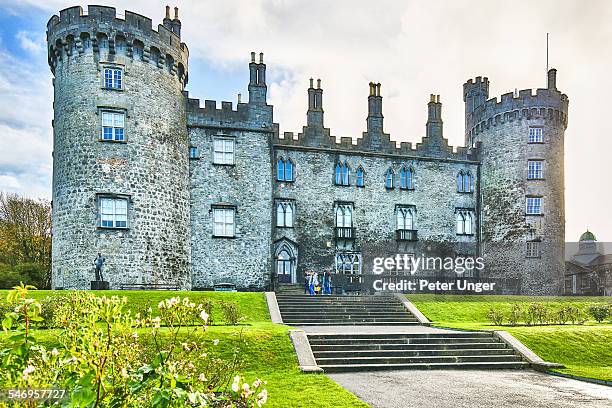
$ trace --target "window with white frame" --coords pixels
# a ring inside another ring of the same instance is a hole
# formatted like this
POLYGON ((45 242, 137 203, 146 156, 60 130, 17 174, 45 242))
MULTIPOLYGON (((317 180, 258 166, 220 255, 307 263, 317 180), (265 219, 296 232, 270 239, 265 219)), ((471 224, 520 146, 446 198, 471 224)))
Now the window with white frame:
POLYGON ((123 74, 123 69, 114 67, 104 67, 104 87, 110 89, 122 89, 123 80, 122 82, 123 74))
POLYGON ((347 204, 338 204, 336 208, 336 227, 352 227, 353 223, 352 218, 353 208, 353 204, 345 203, 347 204))
POLYGON ((125 141, 125 112, 102 111, 102 140, 107 141, 125 141))
POLYGON ((526 214, 531 215, 541 215, 542 213, 543 198, 541 197, 527 197, 526 200, 526 214))
POLYGON ((461 209, 456 211, 456 233, 459 235, 472 235, 473 233, 474 211, 465 209, 461 209))
POLYGON ((529 130, 529 143, 543 143, 543 128, 541 127, 530 127, 529 130))
POLYGON ((544 177, 543 173, 544 163, 542 160, 528 160, 528 179, 543 179, 544 177))
POLYGON ((396 221, 398 230, 412 230, 416 229, 415 224, 416 211, 414 207, 404 206, 398 206, 396 209, 396 221))
POLYGON ((277 227, 293 227, 294 215, 294 209, 293 202, 289 201, 277 201, 276 210, 277 220, 277 224, 276 222, 277 227))
POLYGON ((229 207, 217 207, 213 209, 213 236, 218 237, 235 237, 235 208, 229 207))
POLYGON ((100 226, 104 228, 127 228, 128 201, 127 198, 101 197, 99 199, 99 210, 100 226))
POLYGON ((336 252, 336 274, 361 274, 361 264, 362 258, 361 253, 355 252, 336 252))
POLYGON ((213 143, 213 164, 234 165, 234 160, 235 140, 232 138, 215 137, 213 143))
POLYGON ((529 258, 536 258, 540 257, 540 242, 538 241, 527 241, 526 244, 526 257, 529 258))

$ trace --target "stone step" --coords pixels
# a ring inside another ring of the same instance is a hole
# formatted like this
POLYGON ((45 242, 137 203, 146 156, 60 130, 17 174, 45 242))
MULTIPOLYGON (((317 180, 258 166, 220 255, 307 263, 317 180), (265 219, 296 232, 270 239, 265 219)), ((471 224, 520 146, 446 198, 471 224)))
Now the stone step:
POLYGON ((362 365, 371 364, 407 364, 430 363, 474 363, 497 362, 522 362, 521 357, 516 355, 509 355, 463 356, 452 356, 376 356, 343 358, 315 358, 317 365, 322 366, 331 365, 354 364, 362 365))
POLYGON ((338 344, 349 344, 353 345, 358 344, 368 344, 372 343, 385 344, 409 344, 413 343, 418 344, 451 344, 474 343, 499 343, 496 339, 480 337, 464 338, 448 338, 440 337, 438 338, 429 338, 425 340, 417 338, 412 339, 408 338, 349 338, 309 339, 310 345, 319 344, 338 344))
POLYGON ((422 350, 403 350, 399 349, 385 350, 352 350, 340 351, 336 350, 330 351, 313 350, 313 354, 317 360, 327 358, 335 358, 350 359, 356 357, 422 357, 426 356, 430 357, 435 356, 439 357, 458 356, 513 356, 516 354, 512 348, 486 349, 479 349, 473 348, 471 349, 466 349, 438 350, 434 349, 422 350))
POLYGON ((318 365, 327 373, 335 372, 368 371, 418 369, 422 370, 427 369, 479 369, 486 370, 517 369, 529 368, 528 364, 524 362, 463 362, 461 363, 421 363, 407 364, 403 363, 397 364, 350 364, 328 365, 318 365))
POLYGON ((498 340, 494 337, 492 332, 450 332, 416 333, 359 333, 343 334, 339 333, 323 334, 308 334, 308 340, 329 339, 357 339, 361 338, 368 339, 375 339, 379 338, 384 339, 413 339, 418 338, 422 339, 437 338, 448 338, 452 339, 457 338, 475 338, 479 337, 498 340))
POLYGON ((409 318, 417 320, 414 316, 404 313, 379 313, 357 312, 351 313, 320 313, 316 314, 298 313, 284 313, 283 316, 284 319, 294 319, 317 318, 323 318, 338 319, 347 318, 345 319, 364 318, 409 318))
POLYGON ((357 351, 362 350, 405 350, 409 351, 422 350, 444 350, 467 349, 502 349, 507 348, 506 343, 496 342, 489 343, 448 343, 440 344, 418 343, 404 344, 382 343, 350 344, 311 344, 312 351, 348 351, 353 350, 357 351))
POLYGON ((374 322, 378 323, 393 322, 398 322, 419 323, 417 319, 409 317, 394 317, 386 318, 364 317, 360 317, 350 318, 349 316, 345 316, 341 318, 307 318, 302 319, 294 318, 296 319, 283 318, 283 322, 289 324, 295 324, 318 323, 316 322, 324 323, 339 322, 345 324, 350 324, 354 322, 374 322))
POLYGON ((420 325, 419 322, 408 321, 388 322, 381 322, 373 321, 369 322, 351 321, 346 321, 342 320, 342 321, 315 322, 284 322, 285 324, 297 326, 349 326, 353 325, 368 326, 407 326, 420 325))

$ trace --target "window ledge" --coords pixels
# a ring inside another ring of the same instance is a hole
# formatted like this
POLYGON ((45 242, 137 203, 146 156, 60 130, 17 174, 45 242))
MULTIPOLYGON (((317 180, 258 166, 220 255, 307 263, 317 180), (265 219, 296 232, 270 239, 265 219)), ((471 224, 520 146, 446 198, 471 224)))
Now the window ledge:
POLYGON ((212 235, 212 238, 215 239, 234 239, 236 238, 235 234, 234 236, 224 236, 212 235))
POLYGON ((129 230, 129 227, 113 227, 97 226, 97 230, 102 230, 121 231, 125 231, 129 230))
POLYGON ((468 195, 469 194, 473 194, 473 191, 457 191, 458 194, 468 195))
POLYGON ((545 215, 546 214, 541 213, 537 214, 527 213, 525 213, 525 217, 526 216, 541 217, 545 215))
POLYGON ((199 157, 189 157, 190 160, 199 160, 202 158, 198 156, 199 157))
POLYGON ((546 143, 542 141, 543 142, 527 142, 527 144, 542 145, 546 143))
POLYGON ((476 234, 472 233, 458 233, 455 235, 460 236, 473 236, 476 234))
POLYGON ((281 228, 294 229, 294 226, 281 226, 277 225, 276 228, 281 228))
POLYGON ((292 184, 296 181, 294 180, 284 180, 276 179, 276 181, 282 183, 287 183, 292 184))
POLYGON ((528 181, 544 181, 547 179, 543 178, 527 178, 528 181))
POLYGON ((400 190, 405 191, 413 191, 416 189, 414 188, 408 188, 400 187, 400 190))
POLYGON ((124 88, 120 88, 108 87, 102 86, 101 89, 105 90, 120 91, 124 91, 124 88))
POLYGON ((123 144, 127 144, 127 140, 122 140, 122 141, 106 139, 99 138, 98 140, 99 142, 108 143, 123 144))
POLYGON ((334 186, 345 187, 349 187, 352 185, 348 184, 342 184, 334 183, 334 186))
POLYGON ((213 161, 212 164, 215 166, 220 166, 231 167, 235 167, 235 163, 217 163, 213 161))

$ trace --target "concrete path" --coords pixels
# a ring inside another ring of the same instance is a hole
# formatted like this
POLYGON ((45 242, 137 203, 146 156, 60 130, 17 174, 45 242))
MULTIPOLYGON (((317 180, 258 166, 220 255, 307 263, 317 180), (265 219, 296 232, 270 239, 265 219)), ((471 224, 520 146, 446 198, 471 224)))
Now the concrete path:
POLYGON ((348 325, 341 325, 339 326, 294 326, 310 334, 383 334, 408 333, 456 333, 460 331, 418 325, 396 326, 370 326, 348 325))
POLYGON ((375 408, 499 408, 574 408, 578 407, 599 408, 612 408, 612 387, 603 386, 554 376, 530 370, 491 371, 419 370, 398 371, 350 373, 327 374, 335 381, 375 408))

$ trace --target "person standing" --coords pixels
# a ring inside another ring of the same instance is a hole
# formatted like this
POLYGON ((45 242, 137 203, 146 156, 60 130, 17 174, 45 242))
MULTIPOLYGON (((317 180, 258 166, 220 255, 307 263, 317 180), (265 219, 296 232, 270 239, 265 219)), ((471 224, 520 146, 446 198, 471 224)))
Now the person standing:
POLYGON ((310 275, 310 270, 308 269, 306 269, 304 273, 304 294, 308 294, 309 293, 310 275))
POLYGON ((331 295, 332 276, 331 271, 330 269, 326 269, 324 273, 323 280, 323 288, 322 290, 324 295, 327 294, 327 295, 331 295))
POLYGON ((105 262, 105 257, 102 256, 100 251, 94 261, 95 269, 95 280, 98 281, 103 281, 102 269, 105 262))

